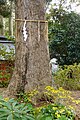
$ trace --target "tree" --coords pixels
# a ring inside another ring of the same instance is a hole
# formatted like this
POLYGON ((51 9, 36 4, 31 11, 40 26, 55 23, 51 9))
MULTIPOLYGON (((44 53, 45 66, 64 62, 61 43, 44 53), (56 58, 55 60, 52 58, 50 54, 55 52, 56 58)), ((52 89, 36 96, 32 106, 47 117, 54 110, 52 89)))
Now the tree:
POLYGON ((80 34, 80 15, 77 14, 73 12, 69 12, 64 10, 65 9, 59 9, 55 8, 57 9, 52 9, 50 14, 48 16, 49 20, 51 17, 53 20, 49 22, 49 31, 50 47, 50 54, 51 58, 56 57, 58 60, 60 65, 64 65, 66 64, 68 65, 76 63, 74 62, 79 63, 80 61, 80 36, 79 32, 80 34))
POLYGON ((35 89, 40 90, 38 91, 42 92, 46 85, 51 85, 51 78, 49 65, 49 61, 48 44, 47 27, 47 23, 45 20, 45 0, 16 0, 16 22, 17 26, 16 33, 16 50, 15 65, 15 69, 10 83, 7 89, 6 95, 12 96, 16 96, 17 93, 24 92, 28 92, 35 89), (23 36, 23 32, 25 35, 27 36, 23 36), (26 31, 26 35, 25 33, 26 31))
POLYGON ((13 14, 14 4, 14 0, 9 0, 10 4, 10 9, 9 22, 9 35, 12 36, 13 36, 13 14))
POLYGON ((0 15, 0 34, 3 35, 4 35, 5 29, 5 23, 4 19, 2 15, 0 15))
POLYGON ((1 15, 5 17, 7 17, 10 13, 9 5, 7 4, 7 0, 0 0, 0 15, 1 15))
POLYGON ((7 4, 7 0, 0 0, 0 29, 1 35, 4 35, 5 29, 5 22, 4 17, 8 17, 10 13, 9 5, 7 4))

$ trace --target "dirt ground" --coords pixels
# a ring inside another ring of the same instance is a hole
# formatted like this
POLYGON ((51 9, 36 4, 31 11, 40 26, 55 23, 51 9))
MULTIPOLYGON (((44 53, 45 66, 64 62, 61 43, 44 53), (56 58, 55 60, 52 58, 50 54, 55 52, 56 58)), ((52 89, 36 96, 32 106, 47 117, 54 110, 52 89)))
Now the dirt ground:
MULTIPOLYGON (((80 120, 80 102, 79 104, 73 103, 72 106, 75 107, 75 110, 77 114, 79 120, 80 120)), ((76 100, 80 100, 80 91, 72 91, 72 97, 76 99, 76 100)))
MULTIPOLYGON (((75 120, 80 120, 80 102, 79 104, 73 103, 69 104, 72 105, 74 108, 75 106, 75 109, 78 119, 75 120)), ((80 91, 71 91, 72 95, 73 98, 77 100, 80 100, 80 91)), ((0 88, 0 96, 3 92, 3 91, 7 90, 5 89, 7 88, 0 88)))

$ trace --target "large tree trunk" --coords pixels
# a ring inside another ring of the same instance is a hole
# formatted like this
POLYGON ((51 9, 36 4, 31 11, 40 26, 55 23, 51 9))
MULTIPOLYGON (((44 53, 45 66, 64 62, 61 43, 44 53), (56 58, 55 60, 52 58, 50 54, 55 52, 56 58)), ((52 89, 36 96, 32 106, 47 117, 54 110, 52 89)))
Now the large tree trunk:
POLYGON ((49 65, 49 60, 48 43, 48 34, 47 22, 45 22, 45 0, 16 0, 16 19, 19 19, 15 21, 17 25, 16 30, 16 52, 15 69, 12 78, 7 90, 8 90, 7 94, 14 96, 18 93, 22 91, 23 92, 28 92, 33 90, 36 89, 42 92, 46 85, 51 85, 51 77, 49 65), (26 19, 26 23, 25 21, 26 27, 26 32, 28 36, 27 37, 25 41, 23 34, 24 19, 26 19))

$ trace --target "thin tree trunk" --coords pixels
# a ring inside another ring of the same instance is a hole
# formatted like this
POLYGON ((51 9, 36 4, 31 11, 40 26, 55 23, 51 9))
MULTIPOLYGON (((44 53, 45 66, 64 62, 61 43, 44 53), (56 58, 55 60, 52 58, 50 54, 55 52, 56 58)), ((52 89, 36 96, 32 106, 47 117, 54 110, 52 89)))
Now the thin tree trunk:
POLYGON ((16 30, 16 52, 15 69, 12 78, 7 90, 8 90, 7 93, 9 96, 14 96, 18 93, 22 91, 23 92, 27 92, 31 91, 35 89, 39 90, 41 92, 44 90, 45 86, 50 85, 51 85, 51 77, 49 65, 49 60, 48 43, 48 31, 47 24, 45 21, 45 0, 16 0, 16 19, 19 19, 15 21, 17 25, 16 30), (24 38, 23 33, 23 28, 25 22, 26 28, 26 32, 27 36, 26 39, 24 38), (25 19, 29 21, 23 22, 23 21, 25 19), (21 20, 22 18, 22 22, 21 20), (43 21, 40 21, 41 20, 43 21))
POLYGON ((0 15, 0 21, 2 25, 2 28, 0 28, 0 34, 3 35, 5 34, 5 21, 3 17, 3 16, 0 15))
POLYGON ((9 35, 12 36, 13 36, 13 1, 10 1, 10 11, 9 24, 9 35))

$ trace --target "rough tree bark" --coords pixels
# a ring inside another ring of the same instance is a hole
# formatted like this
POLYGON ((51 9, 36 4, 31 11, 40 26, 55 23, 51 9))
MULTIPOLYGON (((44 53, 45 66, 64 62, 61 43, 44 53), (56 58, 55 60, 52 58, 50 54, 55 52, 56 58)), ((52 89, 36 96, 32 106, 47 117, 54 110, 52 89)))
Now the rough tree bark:
POLYGON ((12 97, 16 95, 18 93, 22 91, 23 92, 28 92, 33 90, 36 89, 40 91, 42 91, 47 85, 51 85, 51 77, 49 64, 49 60, 48 43, 47 25, 47 23, 45 22, 45 0, 16 0, 16 19, 19 19, 15 21, 17 25, 16 30, 16 50, 15 65, 15 69, 11 80, 9 85, 7 89, 6 95, 12 96, 12 97), (28 36, 25 41, 23 34, 24 19, 29 20, 31 21, 26 21, 26 32, 28 36), (42 21, 40 21, 41 19, 42 21))
POLYGON ((9 23, 9 35, 13 36, 13 1, 10 1, 10 10, 9 23))
POLYGON ((2 25, 2 28, 0 28, 0 35, 4 35, 5 31, 5 21, 3 17, 3 16, 0 15, 0 21, 2 25))

